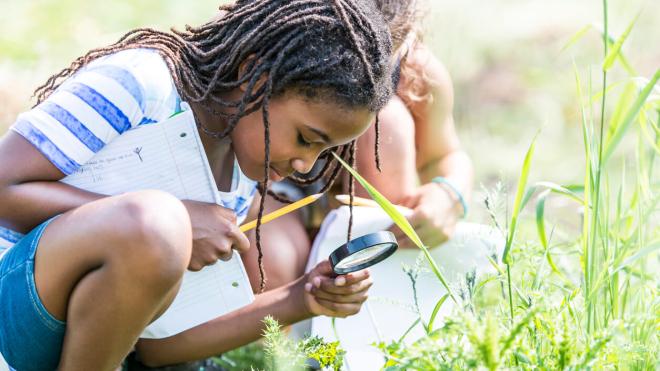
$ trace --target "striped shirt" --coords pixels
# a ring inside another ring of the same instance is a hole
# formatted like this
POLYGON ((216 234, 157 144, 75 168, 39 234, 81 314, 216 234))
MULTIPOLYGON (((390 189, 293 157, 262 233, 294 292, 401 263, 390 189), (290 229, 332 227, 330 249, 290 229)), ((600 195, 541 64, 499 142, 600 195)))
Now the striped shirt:
MULTIPOLYGON (((118 136, 138 126, 164 120, 181 111, 181 100, 166 63, 156 51, 148 49, 130 49, 111 54, 93 61, 66 80, 44 101, 32 109, 19 115, 11 129, 29 141, 64 174, 70 175, 89 160, 108 143, 118 136)), ((231 192, 220 192, 223 206, 235 210, 239 223, 244 219, 256 189, 256 183, 245 176, 236 163, 231 192)), ((23 236, 0 226, 0 251, 16 243, 23 236)))

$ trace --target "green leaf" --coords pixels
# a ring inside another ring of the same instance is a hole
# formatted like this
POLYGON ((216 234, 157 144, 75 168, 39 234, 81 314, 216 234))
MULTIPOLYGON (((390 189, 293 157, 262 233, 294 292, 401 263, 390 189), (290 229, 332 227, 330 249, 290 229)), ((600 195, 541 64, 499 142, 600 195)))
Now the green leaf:
POLYGON ((584 36, 592 27, 592 25, 586 25, 579 30, 573 35, 571 37, 565 45, 561 48, 560 52, 564 51, 572 46, 584 36))
POLYGON ((618 145, 645 103, 655 85, 660 78, 660 69, 658 69, 651 80, 646 85, 642 90, 635 101, 632 106, 628 111, 622 123, 617 127, 616 131, 607 142, 605 145, 601 167, 604 167, 607 162, 618 145))
POLYGON ((641 258, 646 256, 655 251, 660 249, 660 241, 656 241, 648 246, 641 249, 631 256, 629 257, 613 270, 610 274, 613 274, 620 271, 633 263, 641 258))
POLYGON ((622 46, 626 40, 638 18, 639 13, 630 23, 624 32, 617 40, 612 47, 608 53, 603 63, 603 70, 605 71, 609 70, 612 66, 615 60, 618 56, 620 52, 622 46))
POLYGON ((417 318, 408 328, 404 333, 398 340, 397 342, 400 343, 402 343, 405 338, 414 328, 416 326, 421 322, 421 318, 417 318))
POLYGON ((399 212, 395 206, 391 203, 379 192, 371 185, 355 170, 342 159, 335 152, 331 152, 334 156, 353 176, 364 188, 370 196, 390 217, 393 221, 411 240, 417 247, 421 249, 433 272, 444 287, 454 302, 458 302, 449 286, 447 281, 430 253, 406 218, 399 212))
POLYGON ((607 136, 606 140, 609 140, 616 132, 619 127, 623 121, 625 117, 626 110, 631 106, 637 92, 636 84, 632 81, 628 81, 624 88, 624 89, 619 98, 609 120, 607 136))
MULTIPOLYGON (((553 272, 558 275, 563 281, 571 286, 573 286, 571 282, 566 278, 553 261, 548 241, 546 236, 544 219, 545 203, 548 195, 558 187, 567 191, 569 190, 551 183, 543 182, 553 186, 552 188, 548 187, 545 191, 540 194, 537 200, 536 213, 536 222, 538 235, 545 252, 545 256, 548 263, 553 272)), ((577 200, 581 205, 582 200, 578 198, 577 200)))
POLYGON ((522 201, 526 186, 531 164, 531 160, 533 155, 538 134, 537 134, 532 141, 525 157, 519 180, 515 198, 509 231, 503 254, 503 262, 509 264, 508 256, 513 240, 515 234, 518 217, 521 210, 522 201))
POLYGON ((573 191, 568 188, 570 187, 566 187, 550 182, 544 181, 542 182, 538 182, 534 185, 537 187, 543 187, 552 191, 552 192, 564 195, 572 199, 580 204, 584 203, 582 198, 573 191))
POLYGON ((548 189, 555 193, 561 194, 567 196, 582 205, 585 202, 570 188, 572 187, 578 191, 582 191, 583 187, 576 188, 576 186, 565 187, 552 182, 542 181, 543 182, 538 182, 533 185, 529 187, 525 194, 521 203, 520 208, 523 209, 531 199, 535 192, 541 188, 548 189))
POLYGON ((439 299, 434 308, 431 315, 427 328, 427 333, 429 333, 433 331, 433 325, 436 317, 439 311, 449 295, 445 294, 439 299))
MULTIPOLYGON (((636 71, 630 64, 624 54, 623 54, 620 49, 618 53, 617 53, 619 61, 624 69, 628 74, 630 76, 635 76, 639 74, 636 71)), ((616 41, 612 34, 608 32, 607 38, 608 48, 613 47, 616 41)), ((604 30, 599 26, 592 24, 592 27, 600 33, 601 37, 604 35, 604 30)))
POLYGON ((548 248, 548 243, 545 230, 544 219, 545 202, 547 198, 551 191, 550 190, 546 190, 540 194, 537 200, 536 213, 536 220, 537 230, 541 244, 546 251, 548 248))

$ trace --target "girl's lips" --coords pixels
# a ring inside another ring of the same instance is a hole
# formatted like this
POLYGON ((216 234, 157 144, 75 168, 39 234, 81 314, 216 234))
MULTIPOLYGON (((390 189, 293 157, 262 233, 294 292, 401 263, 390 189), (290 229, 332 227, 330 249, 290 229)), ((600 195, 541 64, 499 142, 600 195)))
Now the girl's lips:
POLYGON ((283 180, 284 178, 276 169, 271 166, 270 168, 269 175, 269 180, 276 182, 283 180))

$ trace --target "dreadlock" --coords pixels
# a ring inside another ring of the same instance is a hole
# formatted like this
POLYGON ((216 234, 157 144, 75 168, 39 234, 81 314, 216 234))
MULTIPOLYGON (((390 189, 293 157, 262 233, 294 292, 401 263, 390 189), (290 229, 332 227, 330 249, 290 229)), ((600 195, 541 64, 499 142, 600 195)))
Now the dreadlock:
POLYGON ((398 89, 398 94, 408 102, 428 102, 433 100, 433 93, 431 87, 435 82, 432 77, 427 74, 423 66, 415 63, 407 63, 410 52, 416 48, 423 38, 422 22, 424 18, 423 15, 430 5, 424 0, 375 0, 377 6, 383 15, 390 29, 394 50, 398 50, 400 55, 396 59, 396 64, 393 78, 396 91, 399 78, 403 76, 406 80, 405 89, 398 89))
MULTIPOLYGON (((392 47, 386 23, 372 0, 238 0, 234 4, 221 6, 222 15, 198 27, 186 26, 184 31, 164 32, 148 28, 135 29, 129 32, 112 45, 95 49, 78 58, 67 68, 52 76, 34 92, 38 104, 47 98, 62 82, 95 59, 126 49, 145 48, 156 50, 166 62, 178 91, 184 101, 199 103, 212 113, 224 119, 227 124, 223 131, 214 132, 196 120, 202 131, 214 138, 224 138, 233 130, 241 118, 262 109, 265 139, 265 155, 264 178, 258 188, 262 194, 256 231, 256 235, 262 292, 265 284, 261 243, 261 222, 264 210, 264 201, 268 188, 268 170, 270 166, 270 137, 269 100, 291 90, 308 99, 330 101, 348 109, 366 107, 373 112, 378 112, 389 99, 392 93, 389 64, 392 47), (237 100, 227 100, 222 93, 241 87, 246 86, 243 95, 237 100), (220 106, 229 110, 210 108, 220 106)), ((331 187, 341 171, 341 165, 333 160, 329 153, 324 153, 327 163, 322 172, 312 180, 329 179, 322 191, 331 187)), ((355 142, 333 149, 344 158, 348 155, 355 158, 355 142)), ((310 181, 293 176, 292 181, 304 185, 310 181)))
POLYGON ((421 18, 420 5, 421 0, 375 0, 377 7, 380 11, 389 27, 394 50, 398 49, 406 40, 407 37, 412 33, 420 34, 421 32, 418 28, 419 19, 421 18))

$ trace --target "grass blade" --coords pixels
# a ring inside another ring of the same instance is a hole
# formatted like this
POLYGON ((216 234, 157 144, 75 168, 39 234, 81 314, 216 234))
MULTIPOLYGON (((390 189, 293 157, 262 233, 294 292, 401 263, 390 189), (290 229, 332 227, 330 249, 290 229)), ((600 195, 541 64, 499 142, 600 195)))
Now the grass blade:
POLYGON ((607 139, 609 140, 616 132, 618 127, 620 126, 624 119, 627 108, 631 106, 636 92, 636 84, 630 80, 626 85, 618 100, 616 105, 611 115, 611 118, 608 125, 608 130, 607 139))
POLYGON ((551 191, 550 190, 546 190, 540 194, 537 200, 536 213, 536 220, 537 230, 539 237, 541 243, 545 250, 548 250, 548 243, 545 230, 544 215, 545 206, 545 202, 547 198, 551 191))
POLYGON ((340 158, 336 153, 332 152, 336 159, 342 164, 344 168, 352 174, 356 180, 360 183, 373 199, 390 217, 393 221, 411 240, 416 246, 422 250, 433 272, 444 287, 454 302, 457 302, 457 300, 448 284, 447 280, 439 269, 435 261, 428 250, 406 218, 399 212, 395 206, 391 203, 379 192, 372 186, 358 173, 353 168, 340 158))
POLYGON ((427 333, 429 333, 433 331, 433 325, 437 315, 442 306, 446 300, 449 296, 450 295, 446 294, 439 299, 434 308, 431 315, 427 328, 427 333))
POLYGON ((611 274, 613 274, 622 270, 636 261, 654 252, 655 251, 660 249, 660 241, 656 241, 648 246, 641 249, 636 252, 636 253, 629 257, 614 269, 611 274))
POLYGON ((560 52, 564 52, 566 50, 571 47, 578 41, 591 29, 592 29, 592 25, 588 24, 583 27, 574 34, 573 34, 565 45, 561 48, 560 52))
POLYGON ((544 181, 535 183, 535 187, 543 187, 552 191, 552 192, 567 196, 580 204, 583 204, 583 199, 579 196, 573 191, 572 191, 567 187, 562 186, 551 182, 544 181))
POLYGON ((606 57, 603 63, 603 70, 607 71, 611 68, 615 60, 618 56, 620 52, 622 46, 626 40, 638 18, 639 13, 630 23, 624 32, 617 40, 612 47, 606 57))
POLYGON ((534 138, 526 154, 518 184, 512 213, 511 222, 506 243, 503 254, 503 262, 508 263, 508 255, 514 238, 518 216, 521 210, 522 201, 526 186, 532 158, 538 133, 534 138))
MULTIPOLYGON (((630 64, 624 54, 620 50, 617 54, 619 61, 624 69, 630 76, 635 76, 639 74, 636 71, 630 64)), ((608 48, 613 46, 616 42, 615 38, 610 34, 608 32, 607 38, 607 42, 608 48)), ((592 24, 592 28, 596 30, 600 33, 601 37, 603 37, 605 33, 603 29, 596 25, 592 24)))
POLYGON ((601 166, 604 167, 607 162, 627 131, 645 103, 655 85, 660 78, 660 69, 658 69, 651 80, 646 85, 642 90, 635 101, 632 106, 628 111, 623 121, 616 131, 608 141, 604 149, 601 166))
MULTIPOLYGON (((545 202, 548 196, 553 190, 551 187, 540 194, 537 200, 536 213, 536 222, 538 235, 545 252, 545 256, 548 263, 553 272, 559 276, 565 283, 572 287, 574 285, 563 274, 555 264, 550 253, 550 249, 545 230, 545 220, 544 216, 545 206, 545 202)), ((582 201, 578 197, 578 202, 582 203, 582 201)))

